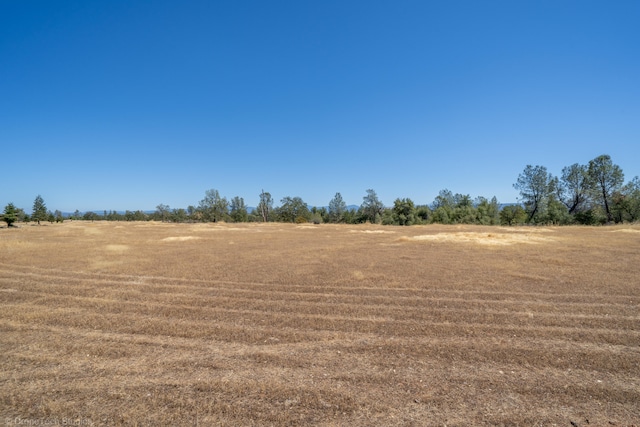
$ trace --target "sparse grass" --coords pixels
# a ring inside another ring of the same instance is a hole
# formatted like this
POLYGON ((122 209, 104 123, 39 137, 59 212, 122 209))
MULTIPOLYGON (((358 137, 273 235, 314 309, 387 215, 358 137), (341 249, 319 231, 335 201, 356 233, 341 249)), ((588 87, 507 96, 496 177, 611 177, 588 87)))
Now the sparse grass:
POLYGON ((640 226, 546 228, 450 226, 389 227, 332 225, 104 223, 67 222, 60 224, 0 230, 0 420, 8 425, 30 422, 74 422, 78 425, 387 425, 466 426, 470 425, 569 426, 640 425, 640 226))

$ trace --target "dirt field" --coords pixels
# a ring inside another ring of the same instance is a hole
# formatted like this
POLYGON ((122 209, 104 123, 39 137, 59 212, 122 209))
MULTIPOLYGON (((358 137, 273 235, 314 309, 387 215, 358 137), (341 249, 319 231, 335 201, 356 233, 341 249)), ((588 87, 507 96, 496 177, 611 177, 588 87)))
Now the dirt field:
POLYGON ((0 230, 0 423, 11 425, 183 425, 478 426, 621 426, 640 425, 640 226, 540 228, 441 226, 407 227, 259 224, 67 223, 0 230))

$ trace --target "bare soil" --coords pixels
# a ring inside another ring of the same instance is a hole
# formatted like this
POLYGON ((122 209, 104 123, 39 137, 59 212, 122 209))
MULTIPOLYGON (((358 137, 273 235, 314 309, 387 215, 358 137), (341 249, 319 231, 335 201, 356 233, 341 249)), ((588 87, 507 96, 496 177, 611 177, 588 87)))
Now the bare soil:
POLYGON ((162 425, 489 426, 640 426, 640 226, 536 228, 453 226, 384 227, 371 225, 195 224, 67 222, 0 230, 0 422, 9 425, 162 425))

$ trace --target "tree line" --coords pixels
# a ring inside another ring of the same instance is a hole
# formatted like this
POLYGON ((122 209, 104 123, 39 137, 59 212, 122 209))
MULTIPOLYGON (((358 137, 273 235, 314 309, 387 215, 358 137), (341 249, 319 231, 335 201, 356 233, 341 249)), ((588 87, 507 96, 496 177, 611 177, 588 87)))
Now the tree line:
POLYGON ((610 155, 601 155, 583 165, 577 163, 563 168, 561 175, 557 177, 548 172, 544 166, 527 166, 519 176, 514 186, 520 192, 522 204, 519 221, 536 224, 570 224, 575 223, 592 225, 608 223, 634 222, 640 220, 640 180, 637 176, 625 184, 623 170, 612 162, 610 155))
MULTIPOLYGON (((623 171, 607 155, 601 155, 583 165, 577 163, 563 168, 560 177, 553 176, 544 166, 527 165, 512 186, 519 191, 520 203, 501 206, 496 198, 472 197, 467 194, 454 194, 448 189, 442 190, 430 205, 417 205, 409 198, 397 198, 391 206, 384 206, 373 189, 368 189, 359 208, 348 208, 340 193, 336 193, 326 207, 310 207, 299 197, 284 197, 276 207, 270 192, 260 191, 258 207, 249 210, 242 197, 225 198, 215 189, 207 190, 203 199, 196 205, 175 209, 160 203, 154 212, 130 211, 123 213, 105 210, 102 215, 94 212, 82 213, 76 210, 68 219, 76 220, 143 221, 153 220, 167 222, 243 222, 342 223, 350 224, 371 223, 402 226, 433 223, 452 224, 512 225, 527 224, 553 224, 558 225, 579 224, 594 225, 610 223, 633 222, 640 220, 640 180, 637 176, 625 184, 623 171)), ((16 222, 63 222, 65 218, 59 210, 52 212, 47 209, 42 197, 38 195, 34 202, 31 215, 9 203, 5 208, 2 220, 11 226, 16 222)))

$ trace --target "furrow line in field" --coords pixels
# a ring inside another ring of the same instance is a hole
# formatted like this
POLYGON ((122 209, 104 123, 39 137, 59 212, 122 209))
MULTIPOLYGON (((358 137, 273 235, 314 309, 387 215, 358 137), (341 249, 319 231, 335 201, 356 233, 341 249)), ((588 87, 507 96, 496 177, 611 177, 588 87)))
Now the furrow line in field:
MULTIPOLYGON (((590 318, 608 317, 612 319, 639 319, 636 305, 629 302, 623 304, 603 301, 578 303, 549 300, 487 300, 463 298, 419 296, 387 296, 316 294, 277 291, 264 289, 260 291, 240 289, 228 289, 210 288, 203 291, 199 288, 194 291, 183 287, 176 289, 155 289, 155 292, 141 292, 137 287, 72 285, 67 282, 55 284, 50 282, 45 283, 38 281, 24 280, 17 286, 13 279, 0 278, 0 301, 17 301, 27 299, 29 293, 39 293, 43 295, 96 298, 102 298, 117 301, 143 301, 148 302, 169 300, 177 304, 201 306, 222 301, 229 304, 233 304, 256 301, 260 303, 287 304, 301 304, 342 307, 346 305, 371 308, 382 307, 390 309, 399 308, 403 310, 422 309, 480 310, 486 312, 500 308, 502 312, 525 314, 586 316, 590 318), (2 285, 13 286, 4 289, 2 285), (177 290, 181 292, 164 292, 177 290)), ((154 287, 149 284, 149 291, 154 287)))
MULTIPOLYGON (((177 350, 192 350, 212 355, 229 355, 236 356, 258 352, 263 355, 265 351, 279 353, 282 347, 297 351, 305 350, 311 354, 322 351, 331 352, 338 350, 353 354, 367 353, 400 358, 410 355, 422 347, 444 348, 449 346, 458 347, 473 347, 477 344, 465 337, 456 335, 431 337, 422 340, 407 336, 391 337, 360 333, 343 338, 309 342, 283 343, 273 340, 267 350, 263 345, 256 346, 230 342, 215 341, 199 338, 185 338, 101 330, 88 329, 84 327, 45 325, 35 331, 29 323, 22 323, 7 319, 0 319, 0 330, 29 334, 61 337, 47 345, 81 352, 89 344, 106 344, 111 343, 119 348, 123 345, 137 346, 151 351, 155 348, 173 348, 177 350)), ((640 347, 589 342, 570 342, 555 337, 543 336, 531 337, 522 335, 518 337, 505 337, 487 336, 486 342, 491 342, 493 347, 499 346, 506 347, 516 352, 523 352, 533 349, 550 348, 576 351, 585 353, 593 351, 618 353, 629 352, 640 356, 640 347)), ((627 383, 633 381, 640 383, 640 377, 634 379, 626 378, 627 383)), ((316 332, 326 338, 327 332, 316 332)), ((388 359, 388 364, 396 364, 394 360, 388 359)), ((31 344, 26 344, 29 349, 31 344)))
MULTIPOLYGON (((281 343, 270 339, 269 346, 198 339, 97 331, 71 327, 44 326, 36 331, 26 325, 19 331, 19 336, 29 338, 26 345, 15 336, 15 346, 11 335, 5 333, 9 346, 5 354, 5 362, 14 361, 19 365, 37 358, 40 362, 22 375, 33 382, 35 368, 59 362, 60 358, 69 357, 108 369, 112 375, 118 372, 130 375, 140 375, 139 368, 130 369, 129 366, 145 366, 145 376, 155 369, 163 370, 170 365, 174 371, 188 367, 216 371, 220 369, 237 369, 248 366, 261 370, 271 367, 287 367, 305 370, 310 369, 321 360, 329 359, 326 355, 341 353, 346 360, 367 360, 367 366, 376 366, 380 371, 380 381, 386 382, 390 379, 383 372, 403 366, 413 366, 410 376, 419 375, 422 369, 430 370, 435 365, 443 361, 464 371, 463 366, 467 365, 474 371, 484 366, 483 371, 516 379, 520 374, 542 369, 547 377, 562 378, 575 386, 580 379, 599 378, 615 389, 638 390, 638 365, 633 366, 633 360, 638 358, 638 350, 623 346, 604 346, 591 343, 573 343, 545 338, 512 339, 495 341, 489 338, 485 349, 480 341, 473 342, 457 336, 432 337, 427 340, 417 340, 412 337, 382 337, 360 334, 340 340, 317 339, 313 342, 281 343), (614 375, 609 372, 612 355, 616 366, 622 365, 626 368, 614 375), (542 360, 532 364, 523 359, 524 355, 543 356, 542 360), (161 359, 156 358, 159 353, 164 354, 161 359), (43 360, 45 355, 49 362, 43 360)), ((377 375, 368 368, 366 383, 374 383, 377 375)), ((359 377, 352 372, 344 377, 344 381, 357 381, 359 377)), ((341 380, 334 373, 331 380, 341 380)))
POLYGON ((0 283, 11 285, 24 284, 29 277, 36 283, 45 283, 49 285, 67 286, 72 282, 84 285, 84 289, 93 289, 98 284, 131 286, 130 290, 135 291, 145 290, 150 293, 172 293, 176 290, 187 293, 183 291, 211 293, 215 292, 256 293, 260 299, 265 294, 298 295, 313 298, 339 297, 403 299, 409 302, 421 299, 461 300, 505 304, 524 304, 528 303, 539 304, 548 302, 567 305, 580 304, 592 307, 611 305, 630 305, 636 308, 640 302, 640 298, 636 296, 613 294, 575 294, 505 292, 465 291, 443 289, 439 287, 447 284, 436 283, 423 288, 391 288, 351 286, 320 286, 288 285, 264 283, 230 282, 210 282, 211 286, 194 286, 190 281, 188 285, 164 284, 165 279, 151 282, 147 281, 120 281, 107 278, 89 280, 72 276, 64 277, 25 273, 15 277, 0 276, 0 283), (458 299, 447 295, 459 295, 458 299))
POLYGON ((380 304, 356 304, 329 302, 324 303, 293 300, 268 300, 214 297, 181 300, 168 295, 161 295, 154 298, 143 298, 129 299, 71 295, 52 295, 46 292, 22 291, 19 297, 12 300, 4 299, 9 304, 24 302, 32 304, 38 301, 46 301, 46 307, 78 307, 92 309, 97 311, 106 310, 113 312, 165 313, 169 316, 179 315, 199 318, 221 308, 271 313, 313 316, 342 316, 346 318, 356 317, 397 321, 406 319, 454 321, 462 316, 468 322, 486 323, 509 322, 519 326, 534 323, 540 326, 570 326, 584 328, 606 328, 625 330, 640 330, 640 317, 636 316, 578 314, 538 312, 530 309, 524 312, 518 312, 485 308, 480 310, 476 307, 441 307, 425 305, 416 307, 396 306, 380 304))
MULTIPOLYGON (((140 286, 168 286, 174 288, 179 288, 186 284, 193 288, 211 289, 212 285, 216 287, 227 286, 234 290, 240 287, 249 290, 253 289, 262 290, 266 287, 270 289, 279 288, 283 290, 297 289, 301 293, 320 293, 324 294, 330 291, 337 294, 341 292, 352 294, 359 292, 380 292, 396 294, 408 293, 409 297, 416 293, 435 292, 445 294, 472 295, 492 297, 492 295, 516 297, 527 296, 538 298, 575 298, 580 299, 586 296, 580 293, 560 293, 538 292, 475 290, 470 291, 451 289, 415 287, 393 287, 367 286, 357 285, 359 279, 353 281, 354 285, 337 285, 325 284, 321 285, 297 284, 274 282, 238 281, 210 279, 200 279, 154 276, 72 271, 25 266, 18 266, 14 269, 12 264, 6 264, 0 263, 0 266, 5 266, 11 273, 20 275, 80 281, 84 278, 97 282, 123 283, 140 286)), ((640 303, 639 299, 640 295, 602 293, 596 297, 613 297, 627 299, 634 299, 634 303, 640 303)), ((445 282, 439 281, 430 286, 446 286, 445 282)), ((1 276, 4 270, 0 270, 1 276)))
MULTIPOLYGON (((343 344, 348 337, 351 344, 341 345, 335 342, 330 348, 325 347, 327 339, 333 339, 334 331, 322 334, 299 331, 297 337, 257 330, 245 331, 235 328, 218 330, 206 335, 187 337, 178 334, 171 337, 190 338, 199 343, 207 343, 198 352, 204 355, 208 344, 213 350, 219 341, 228 346, 239 345, 252 345, 252 351, 247 353, 247 347, 229 347, 224 351, 214 351, 211 355, 257 361, 267 361, 285 364, 294 364, 299 367, 309 366, 319 360, 313 354, 341 352, 347 357, 365 357, 370 365, 392 368, 399 365, 406 366, 411 359, 417 366, 433 364, 437 361, 446 361, 451 365, 462 363, 519 365, 521 369, 540 367, 553 369, 615 372, 619 375, 635 378, 640 374, 639 354, 638 348, 576 343, 550 339, 547 335, 540 337, 521 336, 507 340, 497 340, 490 338, 483 340, 467 340, 460 336, 444 335, 433 337, 381 337, 371 340, 370 335, 352 334, 343 335, 343 344), (289 361, 286 353, 276 351, 275 355, 259 351, 256 345, 261 343, 267 352, 274 345, 286 345, 290 352, 296 352, 295 360, 289 361), (307 355, 304 360, 300 360, 300 351, 307 355)), ((163 360, 154 359, 154 349, 149 350, 130 348, 120 351, 102 343, 98 334, 90 345, 75 345, 73 340, 38 341, 26 346, 13 347, 5 353, 5 358, 43 360, 43 353, 48 354, 50 362, 56 362, 61 355, 77 354, 110 359, 138 357, 147 360, 146 365, 163 364, 163 360)), ((123 328, 120 332, 131 334, 140 334, 148 340, 151 334, 145 329, 133 332, 123 328)), ((166 353, 166 346, 156 350, 166 353)), ((203 365, 208 362, 201 359, 203 365)))
POLYGON ((151 310, 134 310, 110 312, 96 312, 93 308, 65 307, 58 308, 29 304, 22 304, 18 306, 5 306, 3 317, 14 321, 78 326, 83 324, 92 329, 136 331, 157 330, 157 334, 190 337, 214 336, 224 330, 223 325, 227 325, 238 333, 237 338, 231 332, 229 338, 233 340, 246 334, 247 331, 268 330, 273 334, 303 332, 308 330, 344 333, 371 333, 387 336, 403 336, 428 337, 454 334, 471 338, 489 334, 512 337, 553 335, 571 341, 604 343, 636 346, 640 344, 640 332, 606 328, 520 325, 513 325, 487 320, 483 323, 465 321, 454 315, 454 320, 431 319, 417 320, 401 320, 336 316, 310 316, 298 313, 280 313, 235 309, 218 308, 207 311, 208 317, 195 320, 181 316, 178 310, 169 316, 155 313, 151 310))

